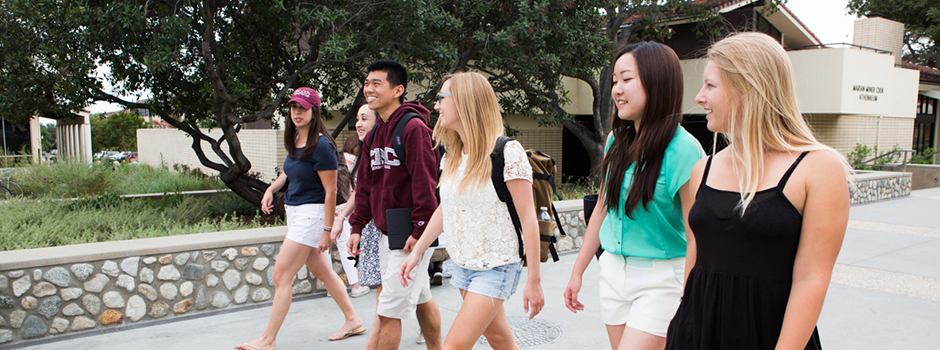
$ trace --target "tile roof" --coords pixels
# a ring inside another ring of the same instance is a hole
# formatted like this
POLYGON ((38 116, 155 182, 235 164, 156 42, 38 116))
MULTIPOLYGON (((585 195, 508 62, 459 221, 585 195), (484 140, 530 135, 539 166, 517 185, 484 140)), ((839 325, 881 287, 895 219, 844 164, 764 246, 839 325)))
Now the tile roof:
POLYGON ((928 83, 936 85, 940 85, 940 69, 930 67, 907 62, 901 62, 898 66, 905 68, 917 70, 920 72, 920 82, 924 83, 928 83))

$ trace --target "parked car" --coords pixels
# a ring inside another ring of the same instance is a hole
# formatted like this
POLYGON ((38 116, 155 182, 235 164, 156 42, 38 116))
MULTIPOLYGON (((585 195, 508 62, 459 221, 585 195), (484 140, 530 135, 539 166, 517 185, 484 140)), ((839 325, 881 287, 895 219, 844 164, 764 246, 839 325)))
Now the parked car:
POLYGON ((122 152, 114 151, 103 151, 94 155, 95 160, 96 159, 109 159, 113 160, 113 157, 122 152))

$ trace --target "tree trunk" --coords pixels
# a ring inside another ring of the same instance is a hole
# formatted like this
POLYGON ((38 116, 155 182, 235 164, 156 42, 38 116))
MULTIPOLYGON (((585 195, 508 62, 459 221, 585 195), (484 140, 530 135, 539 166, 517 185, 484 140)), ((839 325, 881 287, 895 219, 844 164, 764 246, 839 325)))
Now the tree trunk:
POLYGON ((269 185, 260 180, 252 178, 243 173, 239 173, 235 168, 229 168, 225 171, 220 173, 220 179, 236 194, 247 201, 259 207, 265 191, 269 185))

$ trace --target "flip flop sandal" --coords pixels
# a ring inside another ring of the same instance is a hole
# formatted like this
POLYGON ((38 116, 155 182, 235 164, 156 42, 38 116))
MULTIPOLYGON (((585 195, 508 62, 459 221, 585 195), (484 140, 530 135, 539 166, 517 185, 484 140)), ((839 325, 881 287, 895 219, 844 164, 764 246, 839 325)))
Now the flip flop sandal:
POLYGON ((327 339, 331 341, 336 341, 340 340, 345 339, 351 336, 361 334, 365 332, 367 328, 361 327, 359 327, 352 330, 344 332, 338 332, 334 334, 329 338, 327 339), (337 338, 332 337, 337 335, 341 336, 337 338))
POLYGON ((245 343, 237 346, 235 349, 239 349, 257 350, 261 350, 261 348, 245 343))

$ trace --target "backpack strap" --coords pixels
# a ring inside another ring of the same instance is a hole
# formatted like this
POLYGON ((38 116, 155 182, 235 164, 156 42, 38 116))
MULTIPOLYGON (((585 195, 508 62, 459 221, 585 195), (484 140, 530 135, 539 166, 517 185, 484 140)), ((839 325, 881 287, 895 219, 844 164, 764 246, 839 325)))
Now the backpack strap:
POLYGON ((398 121, 392 135, 393 135, 392 142, 392 147, 395 151, 398 158, 403 166, 405 166, 406 153, 403 138, 403 132, 405 127, 411 119, 418 118, 422 118, 416 113, 412 112, 408 112, 398 121))
POLYGON ((363 149, 369 150, 370 153, 371 151, 371 146, 374 142, 375 135, 377 127, 377 124, 374 124, 373 128, 369 131, 367 135, 368 143, 364 145, 366 147, 363 149))
POLYGON ((517 235, 519 253, 520 259, 525 259, 524 246, 522 236, 521 222, 513 202, 512 197, 505 183, 503 172, 505 163, 504 150, 507 143, 513 139, 504 136, 500 136, 495 145, 491 157, 492 163, 491 174, 491 178, 498 197, 501 201, 506 203, 511 219, 517 235))

